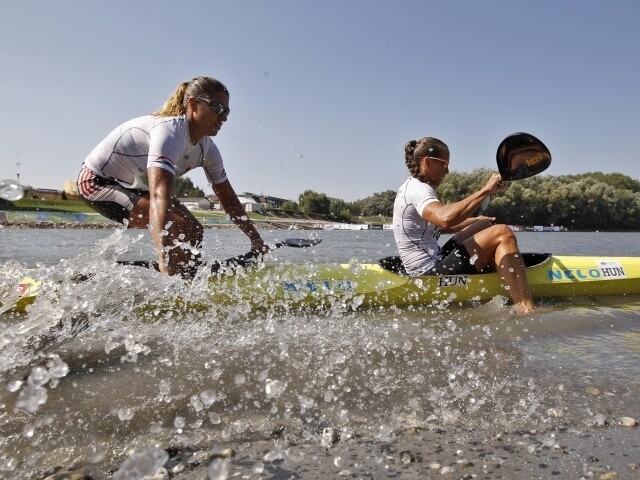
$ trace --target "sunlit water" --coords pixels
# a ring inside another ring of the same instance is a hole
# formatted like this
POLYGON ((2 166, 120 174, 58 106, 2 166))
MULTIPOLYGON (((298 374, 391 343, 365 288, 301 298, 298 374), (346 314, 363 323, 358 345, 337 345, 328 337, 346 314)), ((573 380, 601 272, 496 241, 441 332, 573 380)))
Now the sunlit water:
MULTIPOLYGON (((270 466, 291 463, 312 468, 316 460, 310 452, 326 452, 337 440, 356 444, 354 458, 335 460, 338 473, 358 463, 358 452, 366 456, 368 442, 394 442, 395 435, 409 428, 434 429, 463 424, 487 435, 502 431, 552 429, 560 417, 577 433, 614 416, 640 417, 636 393, 640 388, 640 297, 568 299, 525 317, 514 317, 501 298, 475 308, 468 307, 361 310, 350 304, 336 304, 325 310, 282 313, 282 305, 267 306, 264 311, 253 311, 241 303, 225 307, 206 302, 209 286, 203 277, 189 284, 144 269, 113 267, 114 258, 152 258, 147 233, 106 230, 16 230, 0 228, 0 269, 4 272, 3 303, 12 295, 12 288, 26 272, 55 287, 47 290, 25 314, 1 314, 0 478, 40 478, 58 466, 88 471, 97 478, 141 478, 144 464, 149 472, 164 464, 175 474, 189 469, 192 453, 221 451, 228 447, 245 452, 244 478, 269 478, 270 466), (178 297, 206 304, 201 310, 142 308, 145 304, 178 297), (56 347, 43 358, 33 354, 38 338, 62 320, 61 330, 55 331, 56 347), (92 277, 82 282, 71 281, 78 272, 92 277), (251 448, 267 440, 268 451, 251 448)), ((391 231, 273 232, 263 233, 270 242, 293 236, 323 238, 322 244, 306 249, 283 248, 270 253, 268 263, 371 262, 396 252, 391 231)), ((640 255, 640 234, 522 233, 518 235, 521 250, 581 255, 640 255)), ((206 230, 206 260, 235 256, 248 250, 247 238, 235 231, 206 230)), ((232 465, 216 458, 209 465, 209 478, 225 478, 232 465)))

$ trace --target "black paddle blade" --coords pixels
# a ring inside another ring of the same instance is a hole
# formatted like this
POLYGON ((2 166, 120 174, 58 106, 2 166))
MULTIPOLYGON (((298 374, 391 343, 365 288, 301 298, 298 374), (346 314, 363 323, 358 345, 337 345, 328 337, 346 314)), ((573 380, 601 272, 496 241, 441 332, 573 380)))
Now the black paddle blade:
POLYGON ((284 240, 281 244, 282 246, 286 246, 300 248, 308 247, 316 245, 320 243, 323 239, 311 239, 293 238, 284 240))
POLYGON ((551 155, 549 150, 541 141, 532 135, 527 133, 518 132, 508 136, 499 145, 496 156, 497 164, 499 172, 504 181, 518 180, 530 177, 539 174, 548 168, 551 163, 551 155))

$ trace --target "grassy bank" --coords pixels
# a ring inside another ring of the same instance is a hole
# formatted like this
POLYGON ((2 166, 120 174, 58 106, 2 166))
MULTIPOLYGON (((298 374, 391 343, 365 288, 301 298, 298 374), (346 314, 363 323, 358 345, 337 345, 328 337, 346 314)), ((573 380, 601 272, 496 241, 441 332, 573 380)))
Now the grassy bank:
MULTIPOLYGON (((26 198, 13 202, 0 200, 0 211, 19 212, 48 212, 66 214, 95 214, 95 212, 81 200, 71 199, 50 199, 26 198)), ((264 222, 283 223, 290 224, 294 222, 298 224, 309 223, 327 223, 327 220, 315 219, 305 215, 290 215, 282 213, 270 213, 264 214, 253 212, 247 212, 248 217, 257 222, 264 222)), ((204 223, 211 223, 212 220, 221 223, 227 223, 227 216, 225 212, 217 210, 200 210, 192 212, 194 216, 204 223)), ((367 219, 362 219, 363 223, 376 223, 375 219, 368 222, 367 219)))

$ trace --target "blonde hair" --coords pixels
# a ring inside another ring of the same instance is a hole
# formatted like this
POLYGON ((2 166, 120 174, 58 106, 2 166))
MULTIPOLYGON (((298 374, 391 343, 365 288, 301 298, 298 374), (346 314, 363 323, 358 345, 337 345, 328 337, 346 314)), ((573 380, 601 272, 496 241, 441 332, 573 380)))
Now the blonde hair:
POLYGON ((228 90, 223 83, 216 79, 211 77, 199 76, 189 81, 180 83, 171 96, 166 100, 161 108, 151 114, 160 117, 185 115, 187 110, 187 102, 189 98, 202 96, 206 97, 211 94, 222 92, 229 94, 228 90))

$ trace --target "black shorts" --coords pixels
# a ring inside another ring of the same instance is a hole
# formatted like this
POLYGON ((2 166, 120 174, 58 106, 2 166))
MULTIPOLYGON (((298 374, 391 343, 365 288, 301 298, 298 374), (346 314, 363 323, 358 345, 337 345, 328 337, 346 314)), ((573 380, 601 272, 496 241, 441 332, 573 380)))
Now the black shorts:
POLYGON ((123 224, 129 219, 131 209, 143 195, 148 194, 148 190, 128 189, 124 187, 116 181, 97 175, 83 165, 77 181, 79 194, 85 202, 93 209, 104 216, 110 219, 123 224))
POLYGON ((474 264, 471 263, 471 258, 464 245, 458 243, 452 238, 445 243, 441 249, 441 253, 445 256, 432 269, 427 272, 427 275, 441 275, 464 274, 473 274, 478 272, 474 264))

